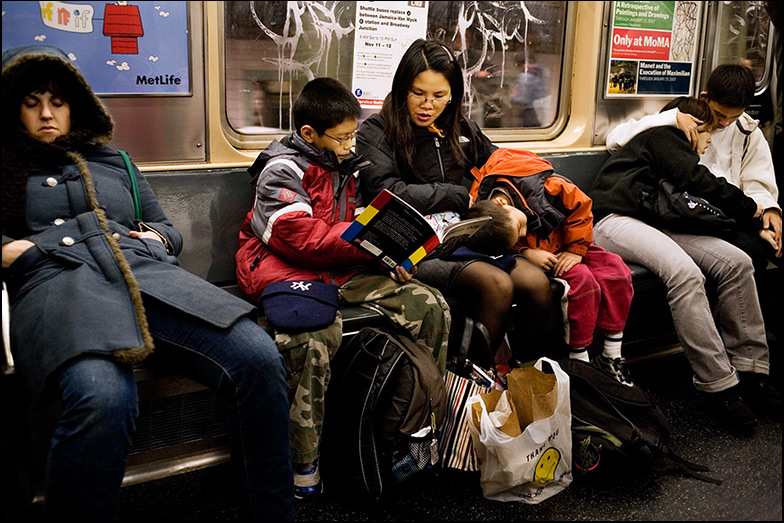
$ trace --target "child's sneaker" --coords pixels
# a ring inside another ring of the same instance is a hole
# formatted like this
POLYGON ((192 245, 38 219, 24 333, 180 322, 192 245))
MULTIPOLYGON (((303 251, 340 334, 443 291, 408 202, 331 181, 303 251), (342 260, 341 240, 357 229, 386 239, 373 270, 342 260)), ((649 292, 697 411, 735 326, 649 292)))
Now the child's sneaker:
POLYGON ((304 472, 300 473, 295 469, 294 474, 294 497, 297 499, 302 499, 322 493, 323 487, 318 468, 318 461, 311 463, 312 466, 304 472))
POLYGON ((631 378, 623 357, 615 358, 609 358, 599 353, 594 360, 597 366, 612 375, 616 380, 625 385, 630 386, 635 386, 631 378))

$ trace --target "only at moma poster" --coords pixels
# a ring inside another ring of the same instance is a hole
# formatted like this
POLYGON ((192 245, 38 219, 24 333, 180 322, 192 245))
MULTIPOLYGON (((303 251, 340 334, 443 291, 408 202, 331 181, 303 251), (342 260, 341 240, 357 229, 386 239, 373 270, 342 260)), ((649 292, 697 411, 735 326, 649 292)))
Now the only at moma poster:
POLYGON ((29 45, 50 45, 61 49, 82 72, 98 95, 187 95, 191 93, 187 1, 99 2, 61 2, 44 0, 33 2, 2 2, 2 50, 29 45))
POLYGON ((608 69, 606 73, 605 97, 632 97, 688 95, 692 92, 697 42, 700 26, 702 3, 694 1, 615 1, 612 6, 608 69))

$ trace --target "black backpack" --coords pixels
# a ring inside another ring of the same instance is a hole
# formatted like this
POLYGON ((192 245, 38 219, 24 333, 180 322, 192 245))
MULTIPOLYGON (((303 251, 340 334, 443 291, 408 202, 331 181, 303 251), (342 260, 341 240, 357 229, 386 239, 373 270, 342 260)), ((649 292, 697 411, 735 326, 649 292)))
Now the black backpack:
POLYGON ((340 348, 331 361, 332 377, 327 388, 320 454, 320 467, 327 491, 352 495, 365 494, 368 499, 379 499, 390 488, 423 470, 433 467, 438 461, 438 437, 445 415, 446 404, 444 380, 429 349, 413 341, 407 335, 367 327, 360 330, 350 342, 340 348))
POLYGON ((701 473, 709 471, 705 466, 692 463, 675 454, 670 447, 671 434, 666 417, 655 404, 647 392, 638 387, 621 384, 608 373, 587 362, 571 359, 558 361, 562 368, 570 376, 570 395, 572 418, 573 464, 576 478, 593 478, 602 480, 625 479, 630 475, 649 471, 657 460, 668 460, 687 475, 712 483, 721 484, 719 480, 701 473))

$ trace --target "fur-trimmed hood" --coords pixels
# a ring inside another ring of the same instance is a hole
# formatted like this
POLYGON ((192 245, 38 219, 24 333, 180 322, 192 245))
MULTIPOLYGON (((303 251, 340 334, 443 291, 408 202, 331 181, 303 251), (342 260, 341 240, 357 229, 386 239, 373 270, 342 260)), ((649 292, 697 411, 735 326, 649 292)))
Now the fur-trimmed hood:
POLYGON ((29 168, 34 165, 56 164, 64 161, 69 153, 79 152, 80 148, 91 143, 107 145, 113 136, 114 123, 109 113, 93 92, 88 82, 64 52, 57 48, 45 45, 33 45, 7 49, 2 55, 2 106, 3 122, 2 163, 3 235, 19 235, 23 221, 26 195, 25 188, 29 168), (67 135, 59 137, 52 143, 42 142, 32 137, 24 130, 20 120, 20 109, 23 98, 34 83, 31 78, 52 80, 68 95, 71 112, 71 130, 67 135))
MULTIPOLYGON (((29 93, 21 93, 21 83, 27 76, 45 68, 48 76, 64 87, 74 99, 69 102, 72 108, 72 134, 79 134, 75 142, 79 144, 94 142, 100 145, 106 145, 111 141, 114 125, 112 118, 102 103, 93 92, 88 82, 66 54, 59 49, 49 45, 34 45, 11 48, 5 51, 2 56, 2 94, 3 128, 4 144, 7 139, 13 139, 21 130, 19 119, 19 109, 22 98, 29 93)), ((74 143, 73 136, 70 142, 74 143)))

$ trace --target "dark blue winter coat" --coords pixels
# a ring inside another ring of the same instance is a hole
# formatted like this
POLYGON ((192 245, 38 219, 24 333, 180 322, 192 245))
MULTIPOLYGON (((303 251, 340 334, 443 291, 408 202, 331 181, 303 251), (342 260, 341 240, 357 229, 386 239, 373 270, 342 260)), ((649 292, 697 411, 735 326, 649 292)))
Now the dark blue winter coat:
POLYGON ((11 337, 16 366, 37 399, 47 379, 65 362, 86 353, 105 354, 129 365, 143 360, 153 348, 141 296, 152 297, 218 327, 228 327, 245 315, 256 313, 254 307, 179 267, 176 256, 182 248, 182 238, 164 213, 145 177, 134 167, 140 194, 143 228, 156 232, 164 242, 129 237, 129 230, 140 230, 135 218, 130 176, 118 151, 104 145, 110 141, 114 123, 79 71, 56 48, 38 46, 10 50, 3 54, 3 245, 18 238, 32 241, 36 246, 25 251, 3 274, 11 295, 11 337), (70 133, 51 144, 35 140, 21 130, 18 117, 21 100, 14 90, 15 83, 35 68, 41 68, 72 92, 70 133))

